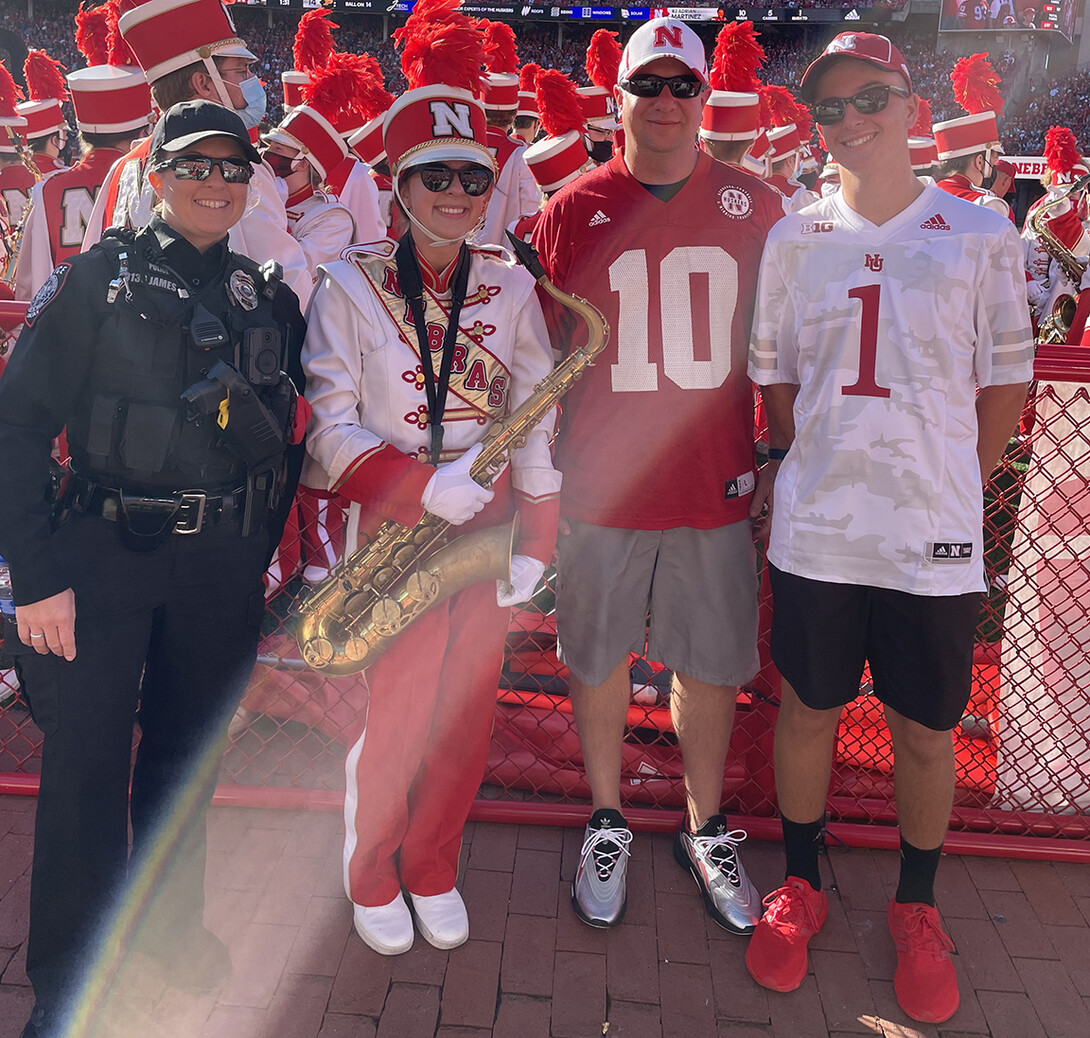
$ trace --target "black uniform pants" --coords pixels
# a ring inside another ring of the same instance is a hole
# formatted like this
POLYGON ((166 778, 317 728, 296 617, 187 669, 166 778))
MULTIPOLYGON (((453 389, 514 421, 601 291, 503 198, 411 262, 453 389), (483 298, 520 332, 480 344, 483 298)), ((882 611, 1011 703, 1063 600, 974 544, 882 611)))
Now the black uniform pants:
POLYGON ((122 546, 115 522, 83 516, 71 519, 52 538, 70 568, 76 595, 76 658, 71 662, 7 642, 19 652, 17 667, 35 720, 45 736, 34 846, 27 970, 40 1004, 61 1009, 77 994, 78 985, 100 951, 116 947, 139 919, 158 937, 177 939, 202 923, 206 809, 213 790, 227 725, 252 671, 264 602, 262 579, 268 539, 264 531, 242 539, 237 522, 208 528, 195 535, 171 535, 157 551, 138 555, 122 546), (131 780, 132 863, 127 862, 130 771, 134 725, 138 719, 141 737, 131 780))

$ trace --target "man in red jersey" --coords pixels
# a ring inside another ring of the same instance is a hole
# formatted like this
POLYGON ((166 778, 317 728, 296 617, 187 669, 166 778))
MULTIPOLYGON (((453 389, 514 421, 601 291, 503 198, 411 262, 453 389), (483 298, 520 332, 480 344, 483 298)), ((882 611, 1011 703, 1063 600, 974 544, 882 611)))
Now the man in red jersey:
MULTIPOLYGON (((755 557, 747 509, 755 484, 752 388, 745 374, 745 358, 759 259, 767 232, 783 211, 776 194, 753 178, 704 154, 695 145, 708 83, 703 45, 690 28, 671 18, 656 18, 635 31, 622 56, 616 92, 624 133, 624 151, 556 193, 542 214, 533 239, 555 284, 586 297, 603 311, 614 334, 605 351, 565 398, 567 428, 556 459, 564 474, 557 613, 561 655, 572 671, 571 692, 594 807, 573 887, 574 910, 592 926, 614 926, 624 913, 626 864, 632 835, 619 808, 621 746, 630 694, 628 652, 645 650, 674 671, 671 710, 685 763, 688 815, 675 845, 675 858, 696 878, 712 918, 734 933, 752 933, 761 903, 736 854, 745 832, 729 829, 721 808, 723 776, 738 687, 757 671, 755 557)), ((553 308, 554 346, 565 351, 573 345, 575 324, 553 308)))

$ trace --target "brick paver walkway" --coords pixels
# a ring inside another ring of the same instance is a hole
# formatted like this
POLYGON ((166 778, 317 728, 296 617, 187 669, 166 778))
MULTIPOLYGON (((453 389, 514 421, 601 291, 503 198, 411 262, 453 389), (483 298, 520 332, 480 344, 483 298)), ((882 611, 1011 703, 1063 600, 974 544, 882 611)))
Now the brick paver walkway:
MULTIPOLYGON (((625 923, 610 931, 595 931, 576 920, 567 902, 582 832, 568 829, 471 823, 466 832, 461 883, 471 918, 472 940, 453 952, 438 952, 419 938, 411 953, 388 960, 369 951, 355 935, 341 885, 340 820, 335 814, 218 808, 210 814, 208 923, 231 949, 235 969, 218 994, 199 997, 178 991, 134 968, 116 1015, 125 1038, 596 1038, 846 1038, 865 1034, 893 1038, 1088 1038, 1090 1034, 1090 868, 1073 865, 948 856, 940 869, 939 908, 957 945, 963 1008, 942 1027, 912 1025, 896 1007, 892 987, 894 957, 884 918, 896 871, 895 853, 832 848, 824 866, 831 904, 828 923, 812 944, 812 970, 799 991, 787 996, 765 992, 750 980, 743 964, 744 943, 707 921, 694 885, 672 860, 669 836, 636 834, 625 923)), ((0 796, 0 1038, 17 1038, 33 1002, 24 971, 34 801, 0 796)), ((779 846, 752 842, 744 847, 745 864, 762 892, 779 885, 782 863, 779 846)))

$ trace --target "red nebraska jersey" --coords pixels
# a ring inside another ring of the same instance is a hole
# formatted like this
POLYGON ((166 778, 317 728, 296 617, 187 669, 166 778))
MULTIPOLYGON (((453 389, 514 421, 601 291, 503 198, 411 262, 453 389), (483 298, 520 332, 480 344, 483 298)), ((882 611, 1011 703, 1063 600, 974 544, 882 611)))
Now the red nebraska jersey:
MULTIPOLYGON (((745 519, 755 482, 753 396, 746 370, 747 344, 754 304, 757 271, 766 234, 784 212, 778 195, 751 177, 700 152, 693 174, 669 201, 661 201, 630 175, 621 155, 579 178, 552 197, 535 229, 534 242, 553 281, 563 290, 587 298, 603 312, 612 332, 607 346, 563 400, 567 426, 556 459, 564 474, 561 514, 597 525, 639 529, 712 528, 745 519)), ((585 327, 571 313, 550 303, 546 310, 556 346, 566 353, 574 341, 585 341, 585 327)))
POLYGON ((113 164, 122 156, 122 152, 113 149, 94 148, 79 163, 48 178, 42 185, 43 207, 47 216, 53 267, 79 253, 97 195, 113 164))
POLYGON ((30 192, 36 182, 35 177, 23 162, 18 162, 0 169, 0 193, 8 207, 10 223, 12 228, 18 227, 21 221, 24 209, 29 200, 30 192))

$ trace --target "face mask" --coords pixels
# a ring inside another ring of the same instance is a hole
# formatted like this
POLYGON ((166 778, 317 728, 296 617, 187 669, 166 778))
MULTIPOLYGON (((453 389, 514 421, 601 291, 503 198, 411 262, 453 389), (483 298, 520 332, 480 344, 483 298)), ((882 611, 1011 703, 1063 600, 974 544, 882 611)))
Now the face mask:
POLYGON ((591 159, 600 164, 606 163, 612 158, 613 152, 613 143, 610 139, 600 141, 591 141, 589 151, 591 159))
POLYGON ((293 171, 294 161, 292 157, 270 152, 266 152, 263 157, 278 178, 286 179, 293 171))
POLYGON ((256 129, 266 113, 267 100, 264 88, 256 75, 241 82, 238 86, 246 105, 244 109, 236 110, 236 114, 241 118, 248 129, 256 129))

